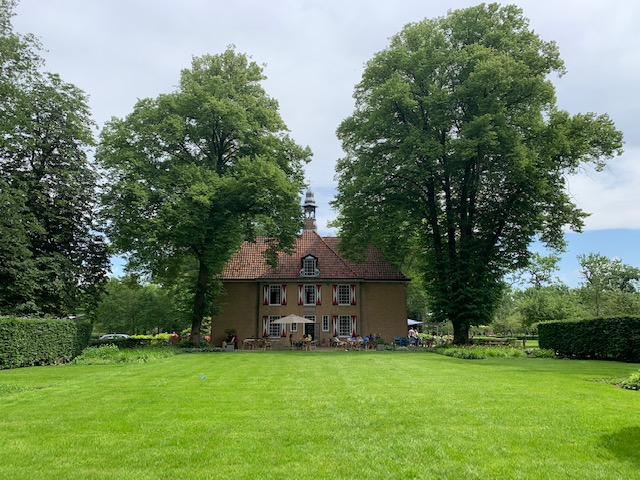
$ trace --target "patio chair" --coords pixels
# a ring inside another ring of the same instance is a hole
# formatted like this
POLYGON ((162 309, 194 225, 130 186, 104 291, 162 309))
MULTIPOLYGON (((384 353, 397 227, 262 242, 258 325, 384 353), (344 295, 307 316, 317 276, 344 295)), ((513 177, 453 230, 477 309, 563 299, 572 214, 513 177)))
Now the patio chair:
POLYGON ((334 346, 336 348, 342 347, 346 347, 348 346, 347 342, 344 341, 339 339, 338 337, 333 337, 332 340, 332 346, 334 346))

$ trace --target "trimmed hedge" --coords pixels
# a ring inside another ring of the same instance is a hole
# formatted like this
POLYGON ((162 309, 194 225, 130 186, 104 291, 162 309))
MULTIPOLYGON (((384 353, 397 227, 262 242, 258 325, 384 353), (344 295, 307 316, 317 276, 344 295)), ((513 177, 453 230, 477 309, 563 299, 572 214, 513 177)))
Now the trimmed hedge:
POLYGON ((551 349, 561 355, 579 358, 608 359, 630 362, 640 362, 640 317, 624 317, 620 318, 599 319, 576 321, 555 321, 538 324, 539 346, 543 349, 551 349))
POLYGON ((88 344, 92 328, 91 323, 84 321, 61 319, 24 319, 9 317, 0 317, 0 369, 40 365, 48 365, 67 362, 79 355, 88 344))

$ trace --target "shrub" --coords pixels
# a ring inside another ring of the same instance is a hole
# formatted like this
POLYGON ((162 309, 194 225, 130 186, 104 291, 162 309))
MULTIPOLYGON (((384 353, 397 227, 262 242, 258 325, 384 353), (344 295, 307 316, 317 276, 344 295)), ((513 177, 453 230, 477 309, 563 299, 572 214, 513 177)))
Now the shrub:
POLYGON ((487 347, 479 346, 459 347, 446 345, 437 347, 433 350, 437 353, 447 356, 464 359, 481 359, 493 357, 493 358, 500 357, 504 358, 525 357, 526 355, 522 350, 510 347, 487 347))
POLYGON ((531 348, 533 349, 526 349, 525 352, 529 357, 536 358, 555 358, 555 351, 550 349, 535 349, 531 348))
POLYGON ((31 319, 23 319, 11 317, 1 317, 0 322, 0 369, 39 365, 47 365, 67 362, 81 353, 88 343, 92 327, 89 322, 82 320, 58 319, 53 318, 31 319))
POLYGON ((168 348, 156 348, 120 349, 118 346, 111 344, 86 348, 81 355, 73 360, 73 364, 90 365, 103 365, 129 363, 146 363, 155 360, 175 355, 176 350, 168 348))
POLYGON ((640 318, 634 317, 626 317, 622 318, 599 319, 576 321, 557 321, 538 324, 539 342, 540 348, 551 349, 561 355, 580 358, 609 359, 632 362, 640 362, 640 318))
POLYGON ((631 375, 628 379, 624 380, 621 384, 622 388, 634 390, 640 390, 640 370, 631 374, 631 375))
POLYGON ((104 340, 96 339, 91 342, 91 346, 115 345, 122 349, 122 348, 126 348, 130 349, 142 347, 146 346, 151 344, 151 340, 146 338, 134 337, 133 336, 128 338, 119 338, 104 340))

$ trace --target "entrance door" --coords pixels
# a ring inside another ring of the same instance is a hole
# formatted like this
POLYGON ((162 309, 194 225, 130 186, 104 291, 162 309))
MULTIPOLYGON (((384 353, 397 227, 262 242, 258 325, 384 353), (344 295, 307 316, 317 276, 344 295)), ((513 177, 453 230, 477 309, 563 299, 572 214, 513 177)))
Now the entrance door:
POLYGON ((304 318, 310 320, 311 320, 315 323, 312 323, 304 324, 304 335, 306 335, 311 334, 313 339, 313 340, 317 340, 316 331, 315 326, 316 328, 315 322, 316 318, 315 315, 305 315, 304 318))

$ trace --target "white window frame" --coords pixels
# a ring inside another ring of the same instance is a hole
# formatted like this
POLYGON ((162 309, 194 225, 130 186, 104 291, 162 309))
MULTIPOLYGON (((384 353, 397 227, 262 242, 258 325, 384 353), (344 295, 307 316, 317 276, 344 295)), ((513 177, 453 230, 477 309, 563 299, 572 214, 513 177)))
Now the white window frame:
POLYGON ((303 284, 303 305, 317 305, 317 288, 315 284, 303 284), (312 299, 309 302, 309 296, 312 299))
POLYGON ((329 315, 323 315, 322 318, 322 331, 325 332, 331 331, 330 330, 330 319, 329 315))
POLYGON ((290 332, 292 333, 296 333, 298 331, 296 323, 292 323, 291 325, 290 323, 290 332))
POLYGON ((278 305, 276 306, 282 305, 283 294, 283 290, 282 285, 278 284, 273 284, 269 285, 269 305, 278 305), (278 298, 279 298, 278 302, 273 302, 273 297, 272 295, 277 292, 279 292, 278 294, 278 298))
POLYGON ((319 277, 320 273, 317 267, 317 259, 310 255, 303 258, 302 263, 303 267, 300 271, 300 277, 319 277))
POLYGON ((351 285, 347 284, 338 284, 336 293, 338 305, 344 306, 352 304, 351 289, 351 285), (346 295, 345 293, 346 290, 346 295))
POLYGON ((343 337, 350 337, 352 333, 352 319, 351 315, 338 315, 338 336, 343 337))
POLYGON ((279 315, 269 315, 268 320, 267 330, 269 338, 270 337, 281 337, 282 327, 282 325, 278 324, 272 324, 272 321, 275 320, 279 319, 282 317, 279 315), (277 334, 273 335, 273 327, 274 327, 277 326, 278 330, 277 334))

